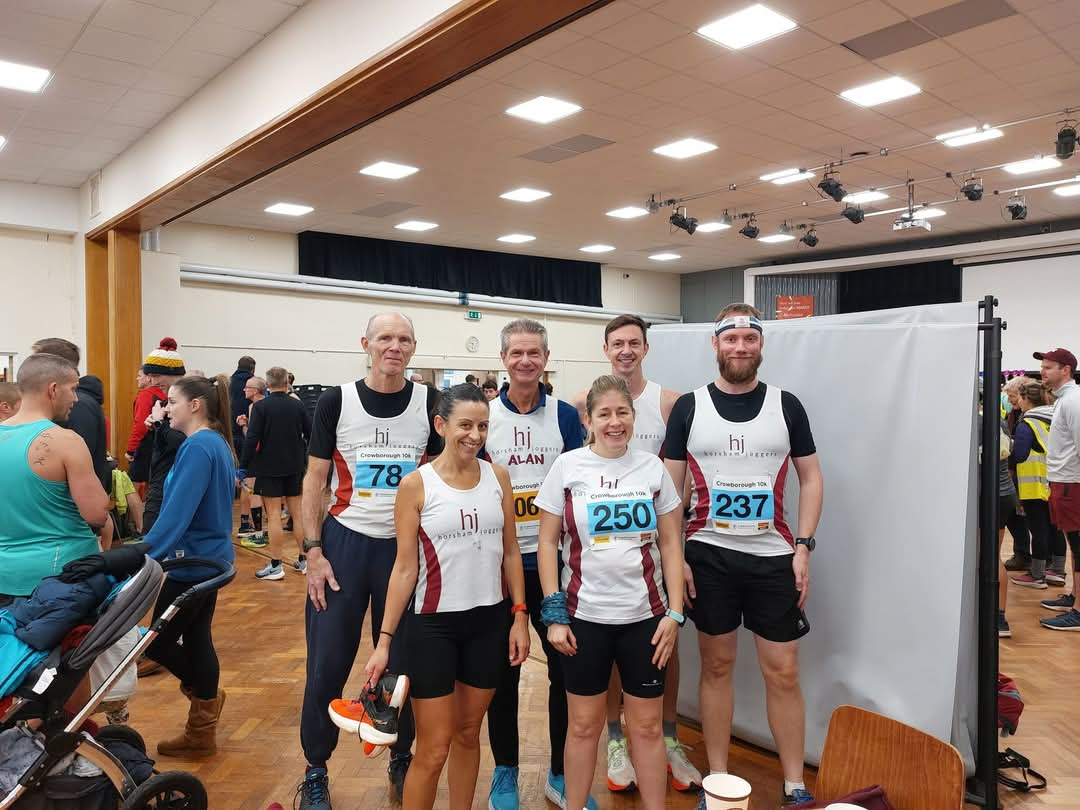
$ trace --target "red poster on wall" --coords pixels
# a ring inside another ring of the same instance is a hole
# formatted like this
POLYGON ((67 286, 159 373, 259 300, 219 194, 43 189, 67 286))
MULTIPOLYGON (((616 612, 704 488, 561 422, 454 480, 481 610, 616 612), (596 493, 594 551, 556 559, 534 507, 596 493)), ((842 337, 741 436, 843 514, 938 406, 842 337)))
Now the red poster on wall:
POLYGON ((776 299, 776 316, 777 320, 809 317, 814 315, 814 296, 810 295, 804 296, 778 295, 776 299))

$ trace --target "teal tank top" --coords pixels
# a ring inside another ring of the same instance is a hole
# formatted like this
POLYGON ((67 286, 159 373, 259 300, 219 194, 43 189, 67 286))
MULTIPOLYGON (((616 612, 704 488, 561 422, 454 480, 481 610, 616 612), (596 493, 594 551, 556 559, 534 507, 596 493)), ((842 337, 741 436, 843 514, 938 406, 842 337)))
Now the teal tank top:
POLYGON ((98 540, 82 517, 66 483, 45 480, 31 470, 27 457, 30 445, 44 430, 57 427, 47 419, 14 426, 0 425, 0 492, 3 496, 3 507, 0 511, 0 594, 24 596, 30 594, 43 578, 58 574, 67 562, 99 551, 98 540))

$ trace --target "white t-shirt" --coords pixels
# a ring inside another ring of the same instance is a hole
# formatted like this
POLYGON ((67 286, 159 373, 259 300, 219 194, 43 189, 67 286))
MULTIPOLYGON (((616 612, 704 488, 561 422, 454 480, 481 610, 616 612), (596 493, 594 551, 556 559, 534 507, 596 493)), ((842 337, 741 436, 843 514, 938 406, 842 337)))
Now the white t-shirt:
POLYGON ((543 511, 563 516, 563 584, 570 616, 601 624, 627 624, 663 614, 668 609, 658 547, 657 517, 681 508, 681 499, 661 460, 654 454, 631 449, 618 459, 606 459, 586 447, 561 454, 548 471, 534 503, 543 511))

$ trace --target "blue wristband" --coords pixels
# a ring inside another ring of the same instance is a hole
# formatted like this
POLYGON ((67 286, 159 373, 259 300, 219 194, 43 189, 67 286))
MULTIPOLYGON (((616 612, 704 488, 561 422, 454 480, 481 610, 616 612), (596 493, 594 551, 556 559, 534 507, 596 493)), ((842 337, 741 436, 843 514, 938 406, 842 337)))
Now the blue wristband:
POLYGON ((565 592, 557 591, 543 598, 541 605, 541 620, 546 627, 556 624, 570 625, 570 619, 567 606, 567 598, 565 592))

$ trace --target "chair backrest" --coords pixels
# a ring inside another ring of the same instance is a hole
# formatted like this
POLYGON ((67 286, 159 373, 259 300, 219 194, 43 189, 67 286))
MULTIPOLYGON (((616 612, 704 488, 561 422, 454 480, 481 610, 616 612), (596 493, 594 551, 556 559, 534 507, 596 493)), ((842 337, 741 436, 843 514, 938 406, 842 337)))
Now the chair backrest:
POLYGON ((960 754, 953 746, 917 729, 882 715, 846 704, 837 708, 831 718, 817 777, 816 792, 819 802, 832 801, 865 787, 880 785, 885 791, 889 803, 900 810, 963 810, 965 790, 965 768, 960 754))

